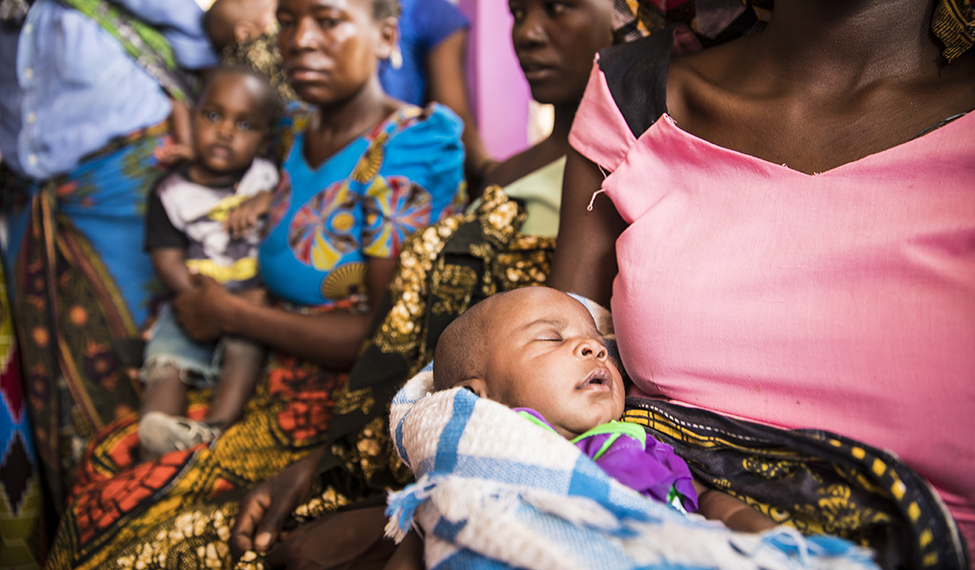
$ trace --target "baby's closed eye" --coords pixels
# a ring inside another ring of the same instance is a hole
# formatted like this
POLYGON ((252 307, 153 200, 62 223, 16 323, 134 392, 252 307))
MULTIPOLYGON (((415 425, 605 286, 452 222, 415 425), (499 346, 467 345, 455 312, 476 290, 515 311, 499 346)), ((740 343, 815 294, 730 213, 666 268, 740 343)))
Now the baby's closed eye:
POLYGON ((563 340, 562 336, 556 333, 549 333, 543 335, 536 340, 546 342, 560 342, 563 340))

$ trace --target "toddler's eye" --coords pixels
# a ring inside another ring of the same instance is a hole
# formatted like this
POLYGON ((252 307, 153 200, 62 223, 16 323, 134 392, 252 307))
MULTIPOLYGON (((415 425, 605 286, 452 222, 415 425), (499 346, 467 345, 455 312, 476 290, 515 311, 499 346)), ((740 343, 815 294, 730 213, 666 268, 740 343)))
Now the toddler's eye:
POLYGON ((249 121, 243 120, 238 122, 238 128, 243 131, 250 131, 254 129, 254 125, 249 121))
POLYGON ((221 118, 220 114, 214 111, 209 111, 204 114, 207 120, 214 123, 219 122, 221 118))

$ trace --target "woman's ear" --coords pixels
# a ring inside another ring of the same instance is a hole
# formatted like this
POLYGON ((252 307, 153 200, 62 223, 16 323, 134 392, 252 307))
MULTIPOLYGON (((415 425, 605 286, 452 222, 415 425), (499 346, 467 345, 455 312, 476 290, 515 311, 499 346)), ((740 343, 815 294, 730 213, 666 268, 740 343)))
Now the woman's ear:
POLYGON ((377 24, 379 31, 379 44, 377 45, 376 56, 381 60, 386 60, 390 58, 397 44, 399 35, 398 24, 397 18, 389 17, 380 20, 377 24))
POLYGON ((472 392, 479 397, 483 398, 487 398, 487 384, 482 378, 471 378, 462 381, 457 384, 456 387, 464 388, 472 392))

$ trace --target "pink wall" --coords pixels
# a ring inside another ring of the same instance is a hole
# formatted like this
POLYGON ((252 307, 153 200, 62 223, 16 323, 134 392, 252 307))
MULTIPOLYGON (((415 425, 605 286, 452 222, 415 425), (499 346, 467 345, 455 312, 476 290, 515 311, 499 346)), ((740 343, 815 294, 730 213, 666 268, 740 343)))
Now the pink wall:
POLYGON ((496 159, 503 159, 527 147, 527 128, 529 117, 530 92, 516 59, 510 38, 511 18, 506 2, 499 0, 460 0, 459 6, 472 23, 468 56, 468 79, 475 119, 487 149, 496 159))

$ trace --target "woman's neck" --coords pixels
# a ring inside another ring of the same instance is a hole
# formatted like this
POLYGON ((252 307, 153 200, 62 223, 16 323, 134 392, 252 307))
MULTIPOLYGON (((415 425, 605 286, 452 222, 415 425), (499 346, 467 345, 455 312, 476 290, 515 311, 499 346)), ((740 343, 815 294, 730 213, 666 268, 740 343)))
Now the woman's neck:
POLYGON ((315 115, 306 135, 305 155, 309 164, 316 167, 353 140, 366 133, 389 116, 397 106, 395 101, 387 96, 380 85, 376 77, 350 97, 338 103, 318 106, 315 115))
POLYGON ((531 149, 540 154, 541 162, 547 163, 553 161, 566 154, 569 149, 568 137, 575 114, 578 107, 578 102, 570 104, 555 104, 554 109, 554 119, 552 131, 548 137, 531 149))
POLYGON ((777 0, 772 20, 764 32, 754 37, 753 41, 761 43, 766 65, 782 79, 798 82, 813 90, 823 89, 852 88, 869 84, 879 78, 912 76, 920 72, 937 75, 938 67, 931 64, 939 59, 939 50, 931 35, 930 28, 933 0, 777 0))
POLYGON ((548 138, 558 141, 566 146, 566 152, 568 145, 568 137, 578 107, 579 101, 567 104, 563 103, 555 105, 554 121, 552 132, 548 138))
POLYGON ((482 182, 482 189, 493 184, 505 186, 532 173, 566 155, 569 149, 568 136, 578 106, 578 102, 570 104, 556 104, 552 133, 545 139, 529 148, 503 161, 488 173, 482 182))
POLYGON ((975 108, 975 54, 967 54, 946 66, 940 54, 941 46, 930 31, 933 0, 777 0, 772 20, 763 32, 709 49, 672 59, 667 78, 667 108, 682 129, 714 144, 807 173, 823 172, 906 142, 946 118, 975 108))

